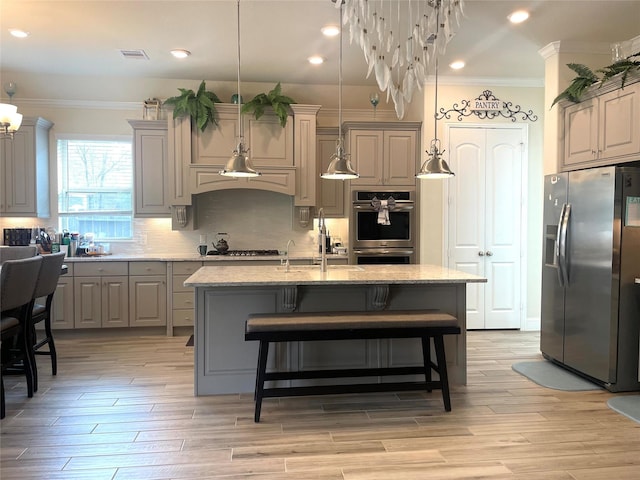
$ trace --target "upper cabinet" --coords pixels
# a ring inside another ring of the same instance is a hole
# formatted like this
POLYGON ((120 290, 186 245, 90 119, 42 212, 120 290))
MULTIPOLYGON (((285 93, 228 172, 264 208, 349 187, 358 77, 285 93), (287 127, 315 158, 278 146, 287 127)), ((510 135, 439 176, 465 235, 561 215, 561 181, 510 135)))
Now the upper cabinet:
POLYGON ((591 87, 581 102, 575 104, 566 102, 560 103, 565 107, 563 115, 564 125, 562 132, 560 146, 561 171, 565 171, 637 160, 640 154, 640 78, 627 79, 627 84, 620 89, 620 82, 611 82, 604 85, 601 89, 597 86, 591 87))
POLYGON ((344 123, 352 165, 359 175, 358 179, 351 180, 351 186, 398 186, 415 185, 415 176, 419 158, 420 134, 421 122, 348 122, 344 123))
POLYGON ((168 124, 166 120, 128 120, 134 131, 134 161, 135 165, 134 198, 134 215, 138 217, 154 217, 171 216, 170 208, 168 150, 167 132, 168 124))
POLYGON ((50 217, 49 194, 49 132, 54 123, 42 118, 24 118, 21 127, 15 133, 13 139, 0 139, 0 212, 3 216, 38 217, 50 217))
POLYGON ((208 128, 203 132, 193 128, 188 118, 172 119, 169 123, 169 159, 171 200, 174 205, 191 205, 191 195, 210 191, 237 188, 263 189, 294 196, 297 207, 315 205, 315 180, 309 172, 316 172, 315 140, 316 116, 319 106, 295 104, 291 106, 293 112, 284 128, 280 126, 277 116, 268 111, 258 120, 248 114, 242 116, 245 144, 249 151, 249 157, 255 169, 262 175, 254 178, 232 178, 220 176, 219 171, 223 168, 237 146, 239 130, 238 117, 238 106, 233 104, 216 104, 218 125, 208 128))
POLYGON ((345 198, 349 195, 347 194, 349 182, 345 181, 329 179, 324 179, 320 177, 321 173, 327 171, 331 158, 336 152, 336 143, 339 135, 338 128, 321 127, 317 129, 317 156, 318 170, 316 174, 317 189, 318 197, 317 206, 322 208, 326 217, 345 217, 345 198))

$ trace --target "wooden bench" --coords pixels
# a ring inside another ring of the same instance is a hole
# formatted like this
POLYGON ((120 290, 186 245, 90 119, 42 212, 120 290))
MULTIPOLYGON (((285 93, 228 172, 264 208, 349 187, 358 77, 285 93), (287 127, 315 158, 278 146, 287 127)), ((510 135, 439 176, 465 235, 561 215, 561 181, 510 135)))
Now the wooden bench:
POLYGON ((271 397, 388 391, 428 390, 441 389, 445 410, 451 410, 443 335, 461 333, 457 317, 436 311, 376 311, 372 312, 332 312, 265 314, 251 314, 245 324, 245 340, 260 340, 255 390, 255 422, 259 422, 262 399, 271 397), (386 338, 421 338, 424 365, 420 366, 273 372, 266 372, 269 342, 309 341, 355 339, 382 339, 386 338), (279 388, 264 388, 264 382, 269 381, 359 377, 424 374, 424 382, 409 381, 388 383, 367 383, 311 386, 295 386, 279 388), (430 341, 433 337, 436 356, 436 363, 431 360, 430 341), (432 370, 438 374, 439 380, 432 380, 432 370))

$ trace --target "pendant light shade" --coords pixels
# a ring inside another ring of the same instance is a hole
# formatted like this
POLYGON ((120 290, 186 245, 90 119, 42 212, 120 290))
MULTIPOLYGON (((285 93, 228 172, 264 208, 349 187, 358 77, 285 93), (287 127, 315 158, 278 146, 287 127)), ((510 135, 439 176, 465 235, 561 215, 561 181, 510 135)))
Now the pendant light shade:
POLYGON ((255 170, 252 166, 246 150, 242 142, 240 142, 227 162, 224 169, 220 173, 220 175, 234 177, 255 177, 261 175, 260 173, 255 170))
POLYGON ((439 148, 440 144, 439 139, 432 140, 428 158, 423 164, 416 176, 417 178, 426 179, 436 179, 447 178, 455 175, 450 169, 446 161, 442 157, 444 151, 440 152, 439 148))
POLYGON ((322 178, 344 180, 358 178, 357 172, 353 169, 346 153, 344 149, 342 136, 337 141, 336 152, 331 156, 330 163, 326 172, 321 175, 322 178))
MULTIPOLYGON (((232 155, 225 165, 224 169, 219 172, 219 175, 233 177, 256 177, 262 174, 255 170, 252 165, 248 154, 248 150, 244 144, 244 129, 242 121, 241 106, 241 101, 238 101, 238 118, 239 140, 238 144, 232 155)), ((238 99, 241 99, 240 92, 240 0, 237 0, 237 68, 237 91, 238 99)))
POLYGON ((348 155, 345 150, 342 132, 342 2, 341 1, 340 12, 340 34, 339 39, 340 43, 339 50, 339 117, 338 121, 339 125, 339 136, 336 142, 336 152, 332 155, 331 160, 326 172, 322 173, 321 177, 325 179, 344 180, 359 178, 359 176, 352 166, 348 155))

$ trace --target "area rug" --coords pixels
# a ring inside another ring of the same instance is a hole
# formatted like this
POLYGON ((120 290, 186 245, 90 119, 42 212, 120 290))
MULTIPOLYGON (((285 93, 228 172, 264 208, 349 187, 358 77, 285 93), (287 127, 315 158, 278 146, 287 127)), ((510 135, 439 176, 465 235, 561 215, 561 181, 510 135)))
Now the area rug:
POLYGON ((619 396, 610 398, 607 402, 608 407, 638 423, 640 423, 640 395, 630 395, 626 396, 619 396))
POLYGON ((512 369, 540 385, 549 388, 566 391, 576 391, 599 390, 601 387, 549 361, 531 361, 529 362, 520 362, 512 365, 512 369))
POLYGON ((194 346, 194 337, 195 336, 191 335, 187 342, 185 346, 194 346))

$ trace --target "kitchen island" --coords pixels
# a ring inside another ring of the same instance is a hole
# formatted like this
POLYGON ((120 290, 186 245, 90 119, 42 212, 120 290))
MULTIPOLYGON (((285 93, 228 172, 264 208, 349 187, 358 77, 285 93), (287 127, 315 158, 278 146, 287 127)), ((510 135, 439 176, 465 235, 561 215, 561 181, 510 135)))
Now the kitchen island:
MULTIPOLYGON (((247 316, 252 313, 312 312, 317 311, 426 310, 440 310, 459 318, 462 334, 445 338, 450 384, 466 384, 466 283, 487 281, 482 277, 433 265, 335 265, 322 272, 318 266, 291 266, 287 272, 284 266, 243 266, 204 266, 188 278, 183 285, 196 288, 196 316, 194 337, 195 395, 202 395, 253 392, 258 350, 257 342, 244 342, 244 326, 247 316)), ((312 369, 390 367, 422 364, 421 343, 415 339, 394 339, 390 340, 353 340, 281 343, 270 352, 269 364, 280 370, 303 370, 312 369)))

